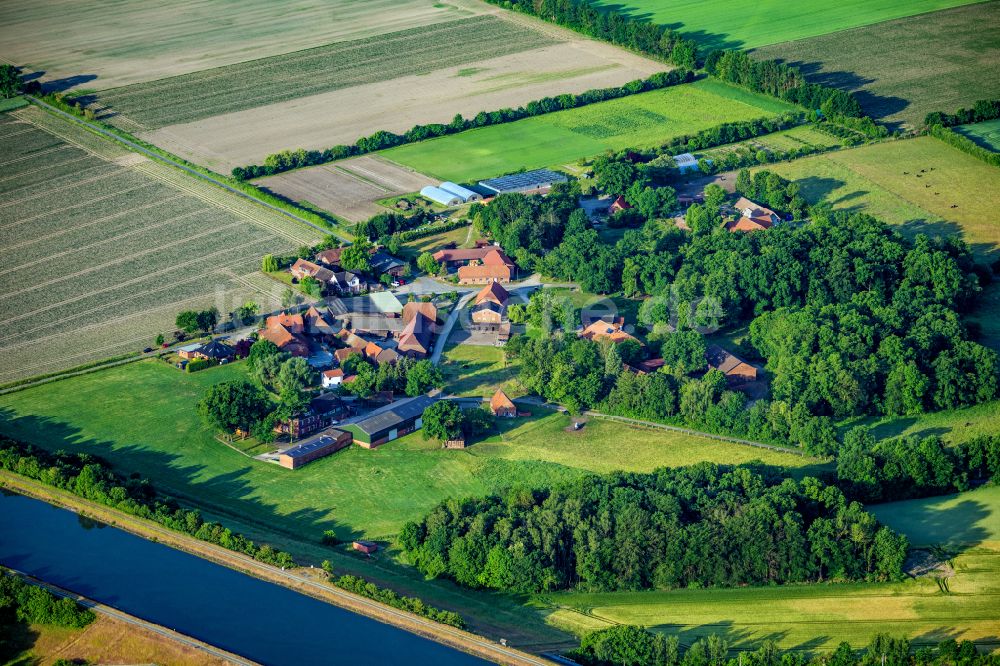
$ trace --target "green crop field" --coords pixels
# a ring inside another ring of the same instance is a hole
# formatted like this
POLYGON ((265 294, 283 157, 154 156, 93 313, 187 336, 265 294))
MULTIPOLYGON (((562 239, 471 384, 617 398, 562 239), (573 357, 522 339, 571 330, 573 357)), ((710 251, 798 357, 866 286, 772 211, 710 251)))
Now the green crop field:
POLYGON ((335 43, 305 50, 103 91, 98 96, 99 103, 113 109, 112 122, 121 123, 117 115, 123 116, 126 128, 152 129, 206 118, 344 88, 383 81, 510 54, 555 43, 543 33, 493 16, 483 15, 356 40, 335 43))
POLYGON ((754 94, 713 80, 703 80, 692 84, 673 87, 526 119, 502 125, 482 128, 390 149, 381 153, 385 157, 423 173, 443 179, 464 182, 490 177, 524 168, 536 168, 572 162, 612 149, 654 146, 679 135, 696 132, 722 123, 764 117, 797 108, 774 99, 754 94))
POLYGON ((187 375, 161 361, 143 361, 27 389, 0 397, 0 432, 47 448, 88 451, 104 457, 123 470, 136 471, 153 479, 157 486, 216 513, 234 514, 258 524, 293 529, 305 540, 333 528, 343 537, 362 535, 377 537, 395 533, 404 522, 418 517, 444 498, 480 494, 514 483, 537 485, 594 471, 621 469, 648 471, 659 466, 689 464, 699 460, 732 463, 756 460, 806 471, 814 460, 673 433, 634 429, 616 423, 594 421, 581 431, 566 432, 571 420, 566 415, 543 411, 538 418, 504 420, 502 433, 462 451, 443 451, 438 443, 424 441, 418 433, 371 451, 355 446, 293 472, 268 463, 251 460, 217 442, 196 414, 196 404, 210 384, 244 375, 242 362, 187 375))
POLYGON ((703 48, 748 48, 816 36, 888 20, 965 4, 971 0, 915 0, 908 2, 869 2, 865 0, 851 0, 835 3, 806 0, 799 2, 784 2, 780 0, 726 0, 710 3, 693 0, 598 0, 597 5, 607 5, 676 29, 699 42, 703 48))
POLYGON ((819 584, 736 589, 686 590, 594 594, 576 593, 541 595, 534 600, 552 625, 581 634, 614 623, 638 624, 679 636, 685 645, 712 633, 723 635, 737 648, 771 637, 783 649, 830 650, 843 640, 862 648, 877 631, 909 636, 916 646, 931 644, 947 638, 972 639, 991 649, 1000 646, 1000 488, 986 488, 953 496, 874 506, 873 510, 880 519, 906 534, 913 544, 926 545, 973 546, 950 560, 955 573, 940 585, 934 578, 926 577, 893 584, 819 584))
POLYGON ((971 139, 981 146, 989 149, 995 152, 1000 152, 1000 119, 962 126, 953 128, 953 130, 971 139))
POLYGON ((794 150, 804 147, 823 149, 842 145, 840 140, 807 124, 783 131, 765 135, 742 141, 696 152, 695 157, 700 158, 717 159, 721 156, 734 151, 746 151, 755 152, 759 150, 774 152, 780 151, 785 152, 794 150))
MULTIPOLYGON (((780 59, 801 67, 811 80, 853 91, 868 114, 890 125, 920 126, 926 114, 933 111, 953 112, 962 106, 970 107, 975 100, 1000 97, 1000 83, 995 64, 1000 56, 1000 2, 985 2, 792 42, 772 45, 754 52, 760 57, 780 59)), ((923 3, 864 3, 865 7, 893 7, 905 10, 900 15, 926 11, 932 7, 920 8, 923 3)), ((849 2, 829 6, 864 14, 864 10, 849 2)), ((935 3, 940 7, 965 3, 935 3)), ((787 4, 797 10, 802 4, 787 4)), ((813 15, 820 18, 824 12, 817 11, 813 15)))
POLYGON ((29 108, 0 117, 0 154, 4 162, 0 185, 0 273, 4 286, 0 307, 5 326, 0 336, 0 382, 56 371, 151 346, 157 333, 170 334, 177 311, 214 305, 224 314, 251 298, 268 307, 273 303, 245 277, 255 271, 263 254, 284 251, 318 240, 319 233, 132 153, 38 109, 29 108))

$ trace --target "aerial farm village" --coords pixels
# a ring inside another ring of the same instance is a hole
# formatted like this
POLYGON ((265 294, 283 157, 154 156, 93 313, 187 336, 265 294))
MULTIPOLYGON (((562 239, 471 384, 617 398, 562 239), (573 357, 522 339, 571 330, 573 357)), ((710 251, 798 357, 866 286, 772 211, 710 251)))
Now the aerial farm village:
MULTIPOLYGON (((602 666, 976 666, 997 663, 1000 640, 1000 0, 884 0, 778 3, 569 0, 300 0, 79 2, 4 0, 0 19, 0 485, 279 584, 375 618, 491 663, 602 666)), ((33 585, 46 578, 0 556, 0 664, 226 663, 227 659, 101 611, 99 592, 69 589, 99 602, 93 611, 33 585)), ((248 639, 219 645, 240 659, 258 660, 248 639)), ((214 632, 170 627, 212 646, 214 632)), ((408 663, 445 663, 414 653, 408 663)))

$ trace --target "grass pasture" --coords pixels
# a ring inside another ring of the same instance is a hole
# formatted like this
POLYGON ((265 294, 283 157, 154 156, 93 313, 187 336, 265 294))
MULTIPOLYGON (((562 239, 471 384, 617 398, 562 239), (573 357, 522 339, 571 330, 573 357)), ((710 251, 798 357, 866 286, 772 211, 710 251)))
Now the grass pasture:
POLYGON ((838 3, 828 3, 815 0, 793 3, 776 0, 726 0, 710 3, 691 0, 598 0, 597 5, 606 5, 675 29, 698 41, 706 51, 715 48, 749 48, 832 33, 846 29, 964 4, 971 0, 922 0, 876 3, 863 0, 848 0, 838 3))
POLYGON ((269 308, 275 299, 252 278, 263 254, 290 250, 319 238, 317 233, 279 215, 120 148, 74 125, 32 107, 0 117, 0 151, 4 162, 0 185, 0 271, 5 289, 0 296, 0 312, 7 323, 0 335, 0 382, 51 372, 151 346, 157 333, 170 333, 179 310, 215 305, 224 314, 250 298, 269 308))
MULTIPOLYGON (((761 57, 780 59, 802 68, 810 80, 855 92, 866 113, 891 126, 920 126, 926 114, 932 111, 953 112, 962 106, 969 107, 977 100, 1000 97, 1000 78, 995 65, 1000 58, 1000 2, 983 2, 796 41, 769 46, 754 52, 761 57)), ((930 3, 863 3, 866 8, 884 7, 903 10, 903 15, 933 9, 930 3)), ((849 2, 830 6, 863 14, 867 11, 849 2)), ((960 4, 942 2, 934 4, 938 7, 960 4)), ((812 16, 821 17, 824 12, 816 11, 812 16)), ((802 4, 788 6, 798 9, 802 4)))
POLYGON ((1000 152, 1000 119, 973 124, 959 126, 952 129, 957 132, 969 138, 979 145, 994 152, 1000 152))
POLYGON ((417 518, 443 498, 485 493, 513 482, 540 485, 590 472, 623 469, 642 471, 705 460, 728 463, 761 459, 770 464, 806 469, 809 459, 661 431, 641 430, 615 423, 592 421, 582 432, 566 432, 570 417, 543 410, 538 418, 503 421, 503 433, 462 451, 443 451, 438 443, 424 441, 419 433, 370 451, 355 446, 293 472, 268 463, 251 460, 218 442, 197 416, 195 406, 210 384, 244 375, 241 362, 187 375, 160 361, 141 361, 0 396, 0 432, 47 448, 88 451, 106 458, 122 470, 136 471, 153 479, 158 487, 219 515, 233 515, 262 531, 291 532, 308 541, 333 528, 342 536, 379 537, 395 533, 405 521, 417 518))
POLYGON ((941 586, 934 578, 926 577, 893 584, 844 584, 780 586, 764 588, 685 590, 600 594, 569 593, 539 596, 536 600, 554 626, 580 634, 615 623, 640 624, 678 636, 685 645, 711 633, 722 634, 737 649, 770 637, 783 649, 832 650, 843 640, 860 649, 878 632, 909 636, 916 648, 948 638, 971 639, 992 650, 1000 646, 1000 488, 984 488, 948 497, 872 506, 879 519, 907 535, 913 545, 971 546, 950 560, 955 572, 941 586))
POLYGON ((520 168, 536 168, 572 162, 609 150, 656 145, 678 135, 695 132, 725 122, 754 119, 793 109, 790 105, 715 81, 703 80, 697 82, 534 117, 498 126, 486 127, 390 149, 381 153, 386 158, 440 179, 466 182, 514 171, 520 168))

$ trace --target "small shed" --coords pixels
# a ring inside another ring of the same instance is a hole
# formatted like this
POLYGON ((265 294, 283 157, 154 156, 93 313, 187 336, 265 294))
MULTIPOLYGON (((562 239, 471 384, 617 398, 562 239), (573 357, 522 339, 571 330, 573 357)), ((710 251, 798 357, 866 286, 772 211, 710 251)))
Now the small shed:
POLYGON ((515 405, 512 400, 508 397, 502 389, 498 389, 490 400, 490 410, 495 416, 507 418, 514 418, 517 414, 517 410, 515 405))
POLYGON ((352 546, 354 550, 361 552, 367 555, 371 555, 378 550, 378 545, 374 542, 362 540, 356 540, 358 541, 353 541, 352 546))
POLYGON ((453 193, 435 186, 426 186, 420 190, 420 195, 425 198, 442 205, 447 206, 461 205, 464 202, 462 198, 453 193))

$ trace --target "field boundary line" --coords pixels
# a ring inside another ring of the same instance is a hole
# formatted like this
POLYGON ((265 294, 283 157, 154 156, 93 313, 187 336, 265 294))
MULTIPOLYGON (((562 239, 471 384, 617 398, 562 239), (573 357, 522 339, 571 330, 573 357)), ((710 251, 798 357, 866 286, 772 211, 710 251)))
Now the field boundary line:
POLYGON ((149 168, 149 165, 139 165, 134 168, 141 171, 151 177, 173 188, 184 192, 205 202, 214 207, 223 209, 235 215, 243 218, 248 222, 256 226, 267 230, 290 241, 294 244, 308 243, 307 239, 293 235, 292 232, 279 228, 276 223, 268 223, 256 218, 248 212, 240 210, 228 203, 213 199, 206 192, 201 192, 188 183, 175 182, 149 168))
POLYGON ((15 163, 33 159, 39 156, 45 155, 52 152, 66 148, 74 148, 74 146, 66 145, 56 145, 24 156, 0 163, 0 167, 5 167, 15 163))
POLYGON ((84 155, 62 162, 48 165, 27 171, 13 174, 13 175, 0 178, 0 183, 12 180, 20 177, 35 174, 50 169, 64 166, 85 160, 90 160, 93 156, 90 154, 84 154, 84 155))
POLYGON ((38 194, 18 199, 7 201, 0 200, 0 208, 12 205, 18 205, 43 197, 49 196, 54 193, 80 186, 90 184, 98 180, 118 175, 128 169, 124 167, 120 167, 109 172, 88 178, 83 180, 79 180, 72 183, 54 188, 38 194))
MULTIPOLYGON (((100 271, 126 262, 140 259, 152 253, 160 252, 164 249, 177 246, 187 242, 194 241, 209 235, 224 231, 243 224, 241 220, 236 221, 219 227, 214 227, 196 234, 183 237, 168 243, 117 258, 113 261, 91 266, 80 271, 35 284, 30 287, 4 293, 0 299, 23 294, 39 288, 61 283, 96 271, 100 271)), ((133 282, 132 281, 119 283, 119 287, 133 282)), ((19 318, 15 318, 7 321, 13 321, 19 318)))
MULTIPOLYGON (((230 247, 220 250, 152 273, 148 273, 141 277, 114 285, 114 286, 89 292, 79 296, 52 304, 7 320, 9 322, 21 320, 49 310, 63 306, 69 303, 73 303, 88 297, 123 287, 133 285, 151 277, 155 277, 179 269, 184 268, 189 265, 233 250, 230 247)), ((127 299, 120 300, 111 305, 117 305, 132 298, 155 293, 158 289, 141 294, 137 294, 127 299)), ((272 240, 268 238, 264 238, 244 244, 245 247, 272 240)), ((197 275, 194 279, 207 276, 218 271, 218 266, 211 271, 197 275)), ((180 282, 176 282, 162 288, 167 288, 188 282, 188 279, 180 282)), ((81 315, 74 315, 71 319, 81 315)))
MULTIPOLYGON (((93 225, 108 221, 120 216, 129 214, 171 201, 184 195, 178 194, 121 212, 115 213, 74 226, 61 228, 60 230, 50 234, 12 245, 7 245, 6 250, 32 244, 42 240, 47 240, 79 229, 83 229, 93 225)), ((12 224, 0 226, 1 231, 21 224, 36 220, 49 214, 61 214, 82 204, 75 205, 20 220, 12 224)), ((115 194, 86 202, 93 203, 119 195, 115 194)), ((119 194, 128 193, 148 186, 144 185, 124 191, 119 194)))
POLYGON ((257 663, 195 638, 122 611, 79 594, 10 567, 3 567, 8 571, 28 584, 41 588, 58 597, 71 599, 87 609, 127 624, 141 628, 156 634, 176 643, 199 650, 237 666, 256 666, 257 663))
POLYGON ((239 197, 255 203, 290 219, 305 225, 319 232, 324 236, 333 235, 333 232, 281 208, 273 205, 228 185, 218 180, 131 141, 117 135, 94 124, 78 118, 53 106, 34 96, 26 95, 29 101, 63 118, 67 119, 119 144, 149 157, 156 161, 175 168, 204 181, 210 183, 239 197))
POLYGON ((329 169, 335 170, 348 177, 360 182, 368 184, 388 194, 392 192, 392 190, 387 188, 382 184, 372 180, 359 173, 350 170, 340 165, 332 164, 329 169))
POLYGON ((819 461, 820 459, 803 451, 730 436, 704 432, 692 429, 625 417, 612 415, 590 410, 582 412, 588 416, 608 420, 621 422, 627 424, 682 433, 764 449, 782 453, 786 453, 819 461))
MULTIPOLYGON (((140 190, 151 185, 159 185, 159 183, 146 183, 132 187, 125 190, 121 190, 92 199, 60 208, 55 208, 52 210, 29 217, 23 217, 15 221, 0 225, 0 229, 8 229, 27 222, 33 222, 49 215, 58 215, 72 209, 77 208, 109 199, 140 190)), ((111 215, 120 215, 120 213, 114 213, 111 215)), ((165 202, 170 199, 164 199, 165 202)))
MULTIPOLYGON (((87 250, 111 242, 117 241, 133 235, 157 229, 165 225, 173 223, 204 211, 206 209, 198 209, 151 225, 147 225, 89 243, 53 253, 48 253, 43 257, 27 263, 0 270, 0 276, 12 272, 41 263, 54 258, 70 255, 81 250, 87 250)), ((15 245, 8 246, 4 249, 11 249, 32 244, 36 242, 50 239, 81 228, 85 228, 107 220, 97 220, 84 225, 15 245)), ((132 213, 155 204, 151 204, 128 212, 132 213)))

